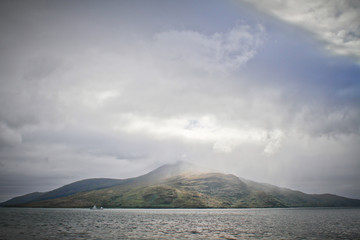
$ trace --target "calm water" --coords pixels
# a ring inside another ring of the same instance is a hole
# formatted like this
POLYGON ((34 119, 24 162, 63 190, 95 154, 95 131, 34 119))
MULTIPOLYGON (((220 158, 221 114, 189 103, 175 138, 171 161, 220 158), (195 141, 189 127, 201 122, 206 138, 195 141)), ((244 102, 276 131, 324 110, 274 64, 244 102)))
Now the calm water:
POLYGON ((98 210, 78 209, 26 209, 0 208, 0 239, 140 239, 360 239, 360 209, 307 209, 303 208, 299 209, 205 209, 198 210, 186 209, 167 210, 163 209, 106 209, 102 211, 98 210))

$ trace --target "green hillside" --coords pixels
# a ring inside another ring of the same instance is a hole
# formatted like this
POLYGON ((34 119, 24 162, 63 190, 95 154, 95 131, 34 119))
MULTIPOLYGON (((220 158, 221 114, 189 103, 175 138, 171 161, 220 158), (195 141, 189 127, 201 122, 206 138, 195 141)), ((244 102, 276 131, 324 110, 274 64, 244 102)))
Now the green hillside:
POLYGON ((16 206, 27 207, 90 207, 94 205, 101 206, 107 208, 247 208, 280 207, 348 207, 360 206, 360 200, 351 199, 329 194, 313 195, 278 187, 271 185, 258 183, 244 179, 241 179, 234 175, 218 173, 203 173, 192 171, 190 165, 182 163, 171 165, 165 165, 147 174, 134 178, 127 179, 116 182, 110 181, 101 183, 96 180, 82 182, 94 183, 89 190, 81 184, 67 185, 62 192, 68 194, 59 197, 43 199, 33 200, 26 203, 15 204, 16 206), (110 183, 115 185, 104 187, 110 183), (71 186, 76 186, 79 188, 71 188, 71 186), (75 192, 71 194, 67 193, 75 192))
POLYGON ((95 178, 93 179, 88 179, 75 182, 56 189, 48 192, 36 192, 17 197, 14 198, 0 204, 0 206, 15 206, 21 204, 32 202, 36 202, 49 199, 53 199, 71 195, 79 192, 83 192, 105 188, 120 184, 126 182, 127 180, 112 179, 102 178, 95 178))

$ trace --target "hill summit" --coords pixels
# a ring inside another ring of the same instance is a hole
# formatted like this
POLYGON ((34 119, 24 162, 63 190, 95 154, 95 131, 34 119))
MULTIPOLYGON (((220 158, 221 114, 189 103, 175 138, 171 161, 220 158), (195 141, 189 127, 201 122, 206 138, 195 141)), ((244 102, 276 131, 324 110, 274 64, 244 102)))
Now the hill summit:
POLYGON ((69 184, 49 192, 41 193, 37 192, 14 198, 1 204, 1 206, 32 207, 90 207, 94 205, 110 208, 248 208, 253 207, 257 208, 270 207, 360 207, 360 200, 347 198, 329 194, 308 194, 267 184, 263 184, 240 178, 234 175, 214 172, 206 172, 197 170, 194 165, 186 162, 179 162, 174 164, 166 164, 142 176, 126 179, 109 179, 103 178, 83 180, 69 184))

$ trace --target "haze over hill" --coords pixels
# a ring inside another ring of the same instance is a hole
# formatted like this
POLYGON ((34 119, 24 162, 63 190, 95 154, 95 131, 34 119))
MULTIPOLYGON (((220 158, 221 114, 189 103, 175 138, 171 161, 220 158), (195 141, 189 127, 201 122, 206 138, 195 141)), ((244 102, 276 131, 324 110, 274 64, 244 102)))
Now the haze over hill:
POLYGON ((360 206, 360 200, 346 198, 329 194, 308 194, 267 184, 259 183, 240 178, 234 175, 196 170, 193 164, 182 162, 164 165, 142 176, 126 179, 88 179, 69 184, 49 192, 43 193, 33 193, 14 198, 0 205, 5 206, 32 207, 89 207, 96 205, 108 208, 233 208, 266 207, 349 207, 360 206))

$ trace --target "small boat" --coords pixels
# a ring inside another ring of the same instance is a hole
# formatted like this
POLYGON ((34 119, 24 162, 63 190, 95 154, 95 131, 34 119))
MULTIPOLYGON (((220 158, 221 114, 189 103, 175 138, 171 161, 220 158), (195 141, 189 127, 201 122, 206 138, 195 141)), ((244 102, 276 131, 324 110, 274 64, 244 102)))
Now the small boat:
POLYGON ((94 206, 89 209, 94 210, 103 210, 103 207, 97 208, 95 204, 94 206))

